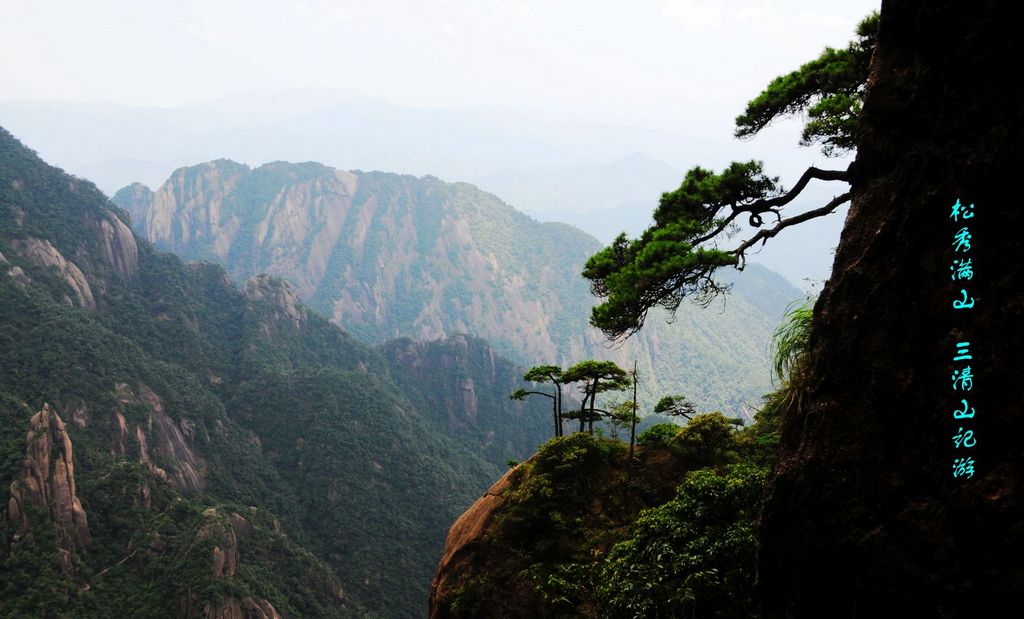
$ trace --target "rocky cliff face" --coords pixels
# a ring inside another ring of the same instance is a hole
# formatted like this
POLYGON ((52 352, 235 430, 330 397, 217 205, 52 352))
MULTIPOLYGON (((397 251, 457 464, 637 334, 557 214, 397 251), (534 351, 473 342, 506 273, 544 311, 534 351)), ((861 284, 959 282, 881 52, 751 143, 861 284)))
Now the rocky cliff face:
POLYGON ((204 490, 207 464, 195 450, 193 444, 196 439, 196 426, 193 420, 184 418, 176 422, 167 415, 161 398, 146 384, 139 385, 135 391, 125 383, 119 383, 114 387, 118 405, 113 414, 116 421, 115 432, 111 452, 120 456, 133 455, 160 479, 173 485, 184 493, 204 490), (125 409, 134 407, 138 410, 140 405, 145 414, 126 421, 125 409))
POLYGON ((430 600, 430 619, 439 619, 452 616, 451 607, 455 601, 460 580, 470 570, 475 558, 474 554, 497 513, 505 503, 508 492, 521 481, 524 471, 520 466, 511 469, 491 487, 465 512, 454 523, 448 533, 443 554, 433 579, 430 600))
POLYGON ((102 216, 93 220, 101 254, 105 261, 112 269, 116 273, 124 278, 130 277, 138 270, 139 262, 138 248, 134 236, 128 226, 112 213, 108 212, 102 216))
POLYGON ((259 303, 273 308, 273 312, 261 329, 268 335, 275 324, 279 323, 298 330, 308 318, 308 311, 286 282, 282 280, 266 275, 258 275, 247 280, 242 287, 242 294, 252 303, 259 303))
MULTIPOLYGON (((129 228, 119 217, 124 215, 106 207, 106 198, 94 187, 80 179, 60 178, 48 173, 44 182, 30 165, 12 158, 3 168, 3 174, 11 181, 5 186, 0 205, 0 230, 8 240, 11 251, 3 261, 15 263, 7 270, 9 276, 26 285, 34 279, 28 271, 35 269, 52 272, 63 289, 51 291, 65 303, 93 310, 116 279, 125 280, 132 277, 139 268, 139 252, 134 236, 129 228)), ((11 139, 6 131, 0 130, 0 141, 11 139)))
POLYGON ((41 523, 51 523, 56 533, 56 540, 61 568, 68 577, 78 579, 72 558, 78 549, 87 549, 91 544, 88 520, 76 490, 75 467, 72 443, 62 418, 45 403, 41 410, 31 418, 26 441, 26 453, 19 477, 11 484, 7 518, 13 532, 11 544, 16 547, 23 536, 41 523))
POLYGON ((419 394, 425 413, 449 434, 470 445, 496 466, 503 467, 509 459, 524 459, 533 454, 539 444, 555 435, 549 401, 536 398, 525 401, 510 400, 509 395, 521 385, 521 370, 513 363, 497 354, 487 342, 470 336, 455 335, 440 340, 419 342, 404 338, 383 343, 379 348, 388 360, 397 379, 410 390, 419 394))
POLYGON ((1024 162, 1024 88, 1000 68, 1022 57, 1022 7, 1016 3, 913 2, 883 2, 880 29, 863 114, 863 133, 855 166, 854 196, 830 280, 815 309, 810 372, 802 407, 791 408, 783 417, 782 450, 762 520, 759 577, 765 617, 978 617, 1003 615, 999 602, 1019 601, 1024 585, 1019 549, 1024 548, 1024 498, 1020 491, 1024 460, 1018 441, 1024 426, 1020 315, 1024 304, 1024 272, 1014 260, 1024 248, 1018 171, 1024 162), (953 233, 966 222, 971 229, 974 278, 964 284, 977 305, 970 311, 952 309, 961 287, 950 281, 953 233), (957 342, 970 341, 975 379, 970 395, 953 388, 957 342), (976 205, 975 218, 955 223, 950 213, 956 200, 976 205), (959 457, 974 457, 974 476, 953 479, 953 461, 959 457), (974 431, 978 443, 971 449, 956 448, 953 438, 965 425, 974 431), (977 412, 972 422, 952 418, 965 395, 977 412))
POLYGON ((74 296, 64 296, 65 302, 70 305, 75 305, 89 309, 96 309, 96 303, 91 286, 82 272, 76 264, 68 260, 48 241, 32 237, 14 240, 11 244, 16 253, 38 267, 45 269, 53 267, 58 276, 68 287, 74 296))
POLYGON ((534 252, 550 252, 562 236, 577 263, 597 246, 589 239, 564 227, 543 227, 471 186, 379 173, 348 173, 317 164, 271 163, 256 169, 222 160, 179 170, 160 188, 151 193, 136 184, 121 191, 114 199, 131 213, 135 227, 158 246, 187 257, 222 261, 239 280, 263 271, 287 279, 300 296, 353 332, 377 340, 404 335, 424 340, 441 338, 451 332, 477 332, 549 359, 567 344, 550 332, 552 317, 536 310, 538 301, 550 306, 553 298, 542 300, 543 283, 565 279, 549 264, 521 265, 529 250, 492 244, 479 235, 494 236, 503 227, 512 232, 535 227, 534 252), (526 316, 534 320, 533 333, 527 338, 520 323, 526 316))
POLYGON ((584 261, 600 247, 596 240, 567 225, 538 223, 473 185, 382 173, 344 172, 317 164, 272 163, 255 169, 222 160, 178 170, 156 193, 136 184, 119 191, 114 202, 130 212, 135 229, 157 245, 190 260, 212 260, 224 265, 237 281, 265 272, 288 281, 299 297, 357 337, 379 343, 399 336, 425 341, 463 332, 487 339, 499 353, 527 366, 540 363, 570 364, 589 357, 610 358, 626 366, 637 360, 647 379, 641 386, 642 399, 682 390, 709 410, 718 408, 739 414, 769 388, 766 342, 787 304, 802 295, 779 278, 753 267, 744 273, 724 310, 696 311, 684 306, 677 323, 669 326, 660 315, 652 315, 648 328, 621 347, 610 347, 587 322, 593 299, 580 273, 584 261))

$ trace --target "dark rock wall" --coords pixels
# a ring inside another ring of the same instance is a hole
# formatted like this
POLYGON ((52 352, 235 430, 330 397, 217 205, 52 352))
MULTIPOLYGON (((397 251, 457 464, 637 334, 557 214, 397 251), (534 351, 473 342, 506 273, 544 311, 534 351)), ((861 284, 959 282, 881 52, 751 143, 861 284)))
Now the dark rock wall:
POLYGON ((855 166, 854 198, 835 260, 834 273, 816 305, 810 376, 802 406, 784 414, 782 450, 762 519, 758 579, 765 617, 1005 617, 990 610, 998 601, 1024 597, 1024 497, 1021 493, 1024 426, 1024 271, 1019 264, 1024 244, 1024 216, 1020 187, 1024 179, 1024 97, 1022 93, 1022 4, 1007 1, 965 2, 915 0, 884 2, 878 42, 863 115, 863 137, 855 166), (956 341, 970 341, 975 382, 968 396, 977 413, 974 419, 976 474, 966 481, 953 479, 954 435, 961 424, 951 416, 962 395, 951 387, 956 341), (954 200, 976 204, 976 217, 969 221, 975 278, 965 283, 977 305, 971 310, 953 311, 952 302, 961 286, 950 278, 954 222, 948 217, 954 200))

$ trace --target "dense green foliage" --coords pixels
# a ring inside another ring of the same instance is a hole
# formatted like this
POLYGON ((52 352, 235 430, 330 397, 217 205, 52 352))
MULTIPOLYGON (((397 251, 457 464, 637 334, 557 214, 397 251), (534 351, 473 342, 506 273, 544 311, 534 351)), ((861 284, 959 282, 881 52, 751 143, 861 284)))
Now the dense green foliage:
POLYGON ((512 482, 470 565, 460 573, 452 612, 454 617, 510 617, 533 616, 566 617, 753 617, 754 531, 767 472, 765 454, 773 453, 774 445, 764 445, 756 439, 773 433, 764 420, 741 432, 720 413, 701 414, 686 426, 662 424, 645 431, 635 464, 629 465, 627 444, 581 433, 551 440, 534 457, 514 471, 512 482))
POLYGON ((713 412, 696 416, 673 438, 670 445, 680 450, 691 461, 706 465, 710 465, 734 460, 737 456, 734 452, 736 445, 735 426, 719 412, 713 412))
POLYGON ((520 404, 504 419, 508 389, 518 383, 519 371, 480 342, 451 353, 457 364, 431 366, 430 377, 419 377, 400 362, 362 344, 314 313, 288 306, 286 285, 270 279, 257 280, 240 293, 219 266, 186 264, 139 241, 137 268, 118 268, 103 240, 103 222, 122 215, 91 185, 48 166, 6 133, 0 130, 0 423, 0 488, 20 477, 29 417, 47 401, 63 419, 73 444, 78 495, 89 520, 92 546, 78 545, 71 554, 72 575, 59 568, 58 530, 45 511, 28 511, 33 527, 16 540, 4 516, 0 578, 0 614, 7 616, 162 616, 204 612, 250 597, 269 601, 284 617, 422 616, 430 578, 448 526, 498 474, 507 457, 526 457, 549 430, 548 418, 520 404), (38 264, 23 249, 31 239, 45 240, 81 270, 95 298, 96 309, 81 308, 64 273, 38 264), (478 416, 466 428, 478 441, 465 441, 447 424, 450 412, 463 412, 463 380, 474 378, 478 416), (213 577, 213 548, 237 550, 235 573, 213 577), (513 438, 485 446, 483 437, 500 433, 516 427, 513 438), (463 374, 459 367, 476 370, 480 357, 491 360, 483 372, 463 374), (458 405, 446 407, 444 392, 459 395, 458 405))
POLYGON ((757 617, 752 595, 754 554, 756 546, 755 528, 767 471, 755 466, 736 464, 719 471, 703 469, 689 473, 679 488, 674 499, 663 505, 644 511, 634 524, 631 538, 616 545, 604 563, 598 593, 606 617, 692 617, 734 619, 757 617))
POLYGON ((637 437, 637 444, 644 446, 667 446, 671 440, 675 438, 682 428, 678 424, 667 422, 652 425, 641 432, 637 437))

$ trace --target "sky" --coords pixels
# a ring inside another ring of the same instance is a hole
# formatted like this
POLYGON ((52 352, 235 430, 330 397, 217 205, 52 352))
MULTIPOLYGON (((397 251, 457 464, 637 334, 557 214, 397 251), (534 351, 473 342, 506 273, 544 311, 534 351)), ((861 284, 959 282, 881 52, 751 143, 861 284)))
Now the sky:
POLYGON ((246 92, 308 88, 342 89, 403 106, 508 110, 551 119, 627 124, 679 131, 698 137, 728 135, 739 106, 773 77, 817 55, 825 45, 841 46, 850 40, 855 24, 878 5, 879 1, 749 0, 557 0, 531 1, 477 0, 256 0, 47 0, 35 2, 5 0, 0 28, 0 100, 102 101, 167 108, 246 92))
MULTIPOLYGON (((0 0, 0 121, 51 162, 98 182, 116 177, 108 192, 148 171, 156 183, 176 167, 224 156, 255 165, 275 159, 314 160, 341 167, 435 174, 447 180, 468 180, 489 188, 481 167, 497 159, 508 172, 540 165, 535 148, 514 151, 521 120, 542 121, 559 134, 563 165, 604 164, 641 151, 682 171, 696 163, 718 167, 730 160, 764 159, 769 173, 782 175, 786 187, 809 165, 842 168, 847 162, 826 160, 818 149, 797 147, 799 120, 777 123, 748 143, 732 139, 735 115, 772 79, 817 56, 826 46, 843 47, 852 39, 856 24, 880 5, 879 0, 816 1, 812 0, 199 0, 0 0), (305 143, 293 133, 275 134, 266 124, 304 107, 314 111, 317 99, 369 101, 429 112, 405 114, 382 131, 409 124, 406 135, 363 146, 380 151, 371 159, 320 124, 305 143), (114 103, 160 109, 164 120, 168 107, 189 123, 201 117, 189 112, 219 110, 218 122, 250 127, 218 141, 199 132, 188 150, 189 135, 163 135, 169 125, 153 124, 144 109, 94 116, 57 107, 29 122, 3 102, 114 103), (437 147, 421 141, 453 118, 462 120, 461 133, 437 136, 437 147), (629 128, 625 131, 564 132, 556 123, 629 128), (480 135, 472 135, 479 113, 490 119, 480 135), (114 117, 123 127, 94 127, 114 117), (582 136, 575 148, 565 141, 568 134, 582 136), (495 137, 504 117, 512 129, 495 137)), ((827 278, 845 210, 797 227, 753 259, 781 272, 796 284, 827 278)), ((645 206, 625 216, 642 230, 663 186, 644 190, 645 206)), ((527 210, 541 220, 559 220, 583 227, 589 216, 527 210)), ((826 186, 793 207, 816 206, 834 190, 826 186)), ((505 184, 500 196, 517 205, 517 193, 505 184)))

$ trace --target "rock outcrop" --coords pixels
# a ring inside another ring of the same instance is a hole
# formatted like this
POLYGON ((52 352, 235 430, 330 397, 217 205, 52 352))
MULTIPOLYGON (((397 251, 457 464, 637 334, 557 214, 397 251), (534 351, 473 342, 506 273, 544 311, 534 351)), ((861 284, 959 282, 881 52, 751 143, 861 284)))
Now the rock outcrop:
POLYGON ((47 240, 31 237, 24 239, 16 239, 11 241, 12 248, 22 257, 36 266, 43 268, 54 268, 59 276, 71 289, 75 296, 75 299, 66 298, 67 303, 90 309, 96 309, 96 303, 91 286, 83 273, 75 263, 69 260, 47 240))
POLYGON ((782 417, 781 452, 762 517, 758 577, 765 618, 942 617, 992 617, 1005 615, 1024 593, 1021 551, 1024 546, 1024 451, 1019 446, 1024 427, 1024 332, 1019 324, 1024 307, 1024 271, 1015 260, 1024 250, 1024 210, 1020 206, 1020 170, 1024 164, 1024 88, 1003 69, 1023 56, 1024 5, 1010 2, 894 1, 883 1, 879 34, 862 116, 862 131, 854 173, 854 197, 837 252, 833 274, 815 307, 806 393, 782 417), (972 237, 973 279, 951 282, 953 233, 967 224, 972 237), (975 379, 969 395, 952 384, 958 342, 969 342, 975 379), (976 205, 974 218, 953 220, 952 207, 956 201, 976 205), (972 429, 978 441, 970 450, 956 445, 957 428, 972 429), (954 478, 954 459, 972 457, 974 474, 954 478), (952 414, 967 396, 977 416, 959 422, 952 414), (970 311, 953 309, 963 287, 977 303, 970 311))
MULTIPOLYGON (((249 301, 255 301, 266 302, 275 308, 277 319, 289 324, 297 330, 308 319, 308 311, 287 283, 280 279, 263 274, 247 279, 242 288, 242 292, 249 301)), ((264 325, 265 329, 269 335, 269 325, 264 325)))
POLYGON ((601 561, 615 544, 624 540, 644 509, 661 505, 671 499, 692 463, 663 447, 639 447, 630 464, 628 448, 617 442, 580 433, 552 440, 526 461, 512 468, 455 521, 449 531, 442 556, 432 580, 429 615, 431 619, 551 617, 562 616, 598 617, 603 616, 595 591, 581 580, 575 592, 570 583, 575 576, 588 580, 597 573, 579 569, 583 560, 601 561))
POLYGON ((281 619, 281 616, 270 602, 262 598, 245 597, 240 600, 230 597, 218 602, 210 602, 203 606, 203 619, 281 619))
POLYGON ((231 513, 228 518, 223 518, 216 508, 209 508, 203 513, 207 521, 199 531, 196 537, 196 541, 211 540, 213 544, 212 555, 212 576, 214 580, 233 577, 236 573, 238 561, 238 542, 234 527, 235 522, 241 524, 243 533, 250 528, 247 521, 238 514, 231 513))
POLYGON ((11 484, 7 518, 13 532, 12 545, 17 545, 23 536, 36 526, 49 522, 55 527, 62 570, 69 576, 73 576, 72 556, 79 549, 89 549, 91 540, 87 517, 77 493, 72 443, 62 418, 46 403, 31 419, 26 440, 26 454, 19 477, 11 484))
POLYGON ((517 483, 524 472, 519 466, 509 470, 493 485, 452 525, 447 536, 443 555, 433 578, 430 599, 430 619, 442 619, 449 616, 448 612, 454 600, 455 590, 459 577, 473 561, 473 555, 494 515, 506 502, 505 493, 517 483))
POLYGON ((113 440, 113 453, 126 456, 133 441, 140 462, 144 463, 158 477, 174 485, 178 490, 189 492, 200 491, 205 487, 206 463, 196 452, 193 446, 196 428, 192 421, 184 418, 177 422, 166 413, 161 398, 146 385, 140 385, 135 392, 127 384, 118 383, 115 394, 121 407, 142 404, 149 410, 145 419, 130 423, 121 410, 114 410, 116 436, 113 440))
MULTIPOLYGON (((210 507, 203 512, 203 521, 194 538, 191 551, 209 549, 206 559, 210 566, 210 580, 215 581, 230 580, 235 578, 243 558, 239 551, 239 541, 259 534, 280 538, 284 537, 276 518, 272 522, 271 531, 257 531, 258 525, 240 513, 219 507, 210 507)), ((192 594, 181 598, 181 613, 185 616, 201 616, 207 619, 281 619, 279 612, 270 601, 262 597, 250 596, 232 596, 211 600, 199 599, 192 594)), ((328 571, 312 570, 301 576, 319 590, 338 608, 345 606, 345 594, 340 584, 328 571)), ((260 543, 265 549, 269 544, 265 536, 260 543)))
POLYGON ((96 224, 98 237, 103 257, 107 263, 116 273, 125 278, 132 276, 138 269, 139 261, 138 248, 133 233, 118 217, 108 211, 96 224))

